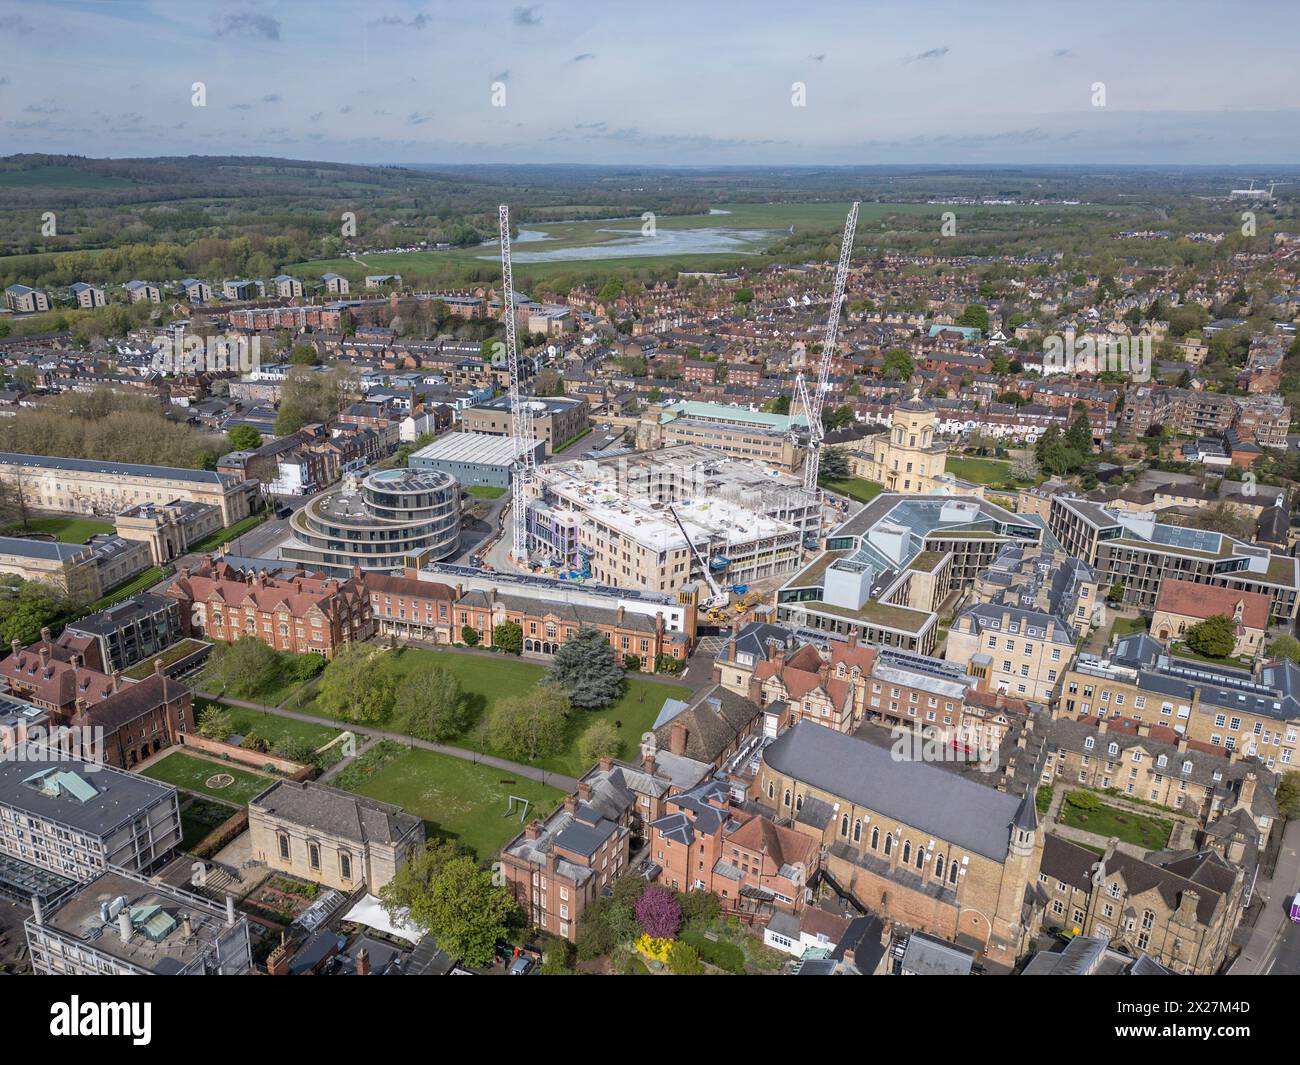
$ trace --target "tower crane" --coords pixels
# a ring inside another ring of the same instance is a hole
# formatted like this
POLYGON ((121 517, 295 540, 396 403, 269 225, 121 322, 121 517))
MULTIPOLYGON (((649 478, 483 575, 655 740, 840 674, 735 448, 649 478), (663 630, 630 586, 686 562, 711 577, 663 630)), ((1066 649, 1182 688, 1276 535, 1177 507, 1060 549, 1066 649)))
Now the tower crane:
POLYGON ((506 333, 506 354, 508 365, 508 391, 515 456, 513 466, 512 545, 511 557, 517 563, 528 562, 527 505, 534 479, 535 461, 531 401, 523 394, 517 346, 517 333, 512 275, 509 206, 504 204, 499 206, 499 224, 503 285, 503 305, 506 333))
MULTIPOLYGON (((854 200, 845 223, 840 250, 815 386, 811 394, 802 370, 796 377, 794 388, 795 394, 792 412, 801 408, 807 419, 809 438, 804 467, 804 490, 811 493, 817 493, 821 446, 824 433, 821 417, 837 342, 841 307, 844 298, 849 265, 860 203, 854 200)), ((790 433, 794 434, 794 423, 792 418, 790 433)))

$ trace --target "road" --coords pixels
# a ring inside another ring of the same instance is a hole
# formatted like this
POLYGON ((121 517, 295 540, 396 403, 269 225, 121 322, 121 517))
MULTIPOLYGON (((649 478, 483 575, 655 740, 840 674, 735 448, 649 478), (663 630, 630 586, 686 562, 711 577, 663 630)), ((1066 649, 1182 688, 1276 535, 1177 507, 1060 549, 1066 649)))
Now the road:
POLYGON ((1273 878, 1268 881, 1261 880, 1256 888, 1256 895, 1264 901, 1264 907, 1244 949, 1229 971, 1229 975, 1300 975, 1300 925, 1288 919, 1288 903, 1300 888, 1300 821, 1289 821, 1286 826, 1273 878))

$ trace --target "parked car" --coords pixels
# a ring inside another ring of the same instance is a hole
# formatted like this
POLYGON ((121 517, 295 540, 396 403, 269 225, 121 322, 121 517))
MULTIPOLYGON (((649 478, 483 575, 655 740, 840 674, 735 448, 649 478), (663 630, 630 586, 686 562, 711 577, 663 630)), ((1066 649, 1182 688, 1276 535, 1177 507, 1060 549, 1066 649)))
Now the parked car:
POLYGON ((520 955, 513 960, 508 970, 508 975, 529 975, 533 973, 536 968, 536 961, 531 957, 524 955, 520 955))

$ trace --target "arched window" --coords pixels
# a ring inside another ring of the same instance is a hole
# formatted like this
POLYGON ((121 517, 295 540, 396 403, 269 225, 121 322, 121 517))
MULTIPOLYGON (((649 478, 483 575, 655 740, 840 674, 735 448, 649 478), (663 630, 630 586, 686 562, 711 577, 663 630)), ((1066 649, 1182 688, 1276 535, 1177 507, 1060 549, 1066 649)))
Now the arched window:
POLYGON ((944 869, 944 860, 942 855, 937 855, 935 863, 935 874, 936 878, 942 880, 944 869))
POLYGON ((277 833, 280 857, 286 861, 290 859, 290 846, 288 834, 282 832, 277 833))
POLYGON ((887 832, 884 837, 884 855, 889 856, 892 852, 892 847, 893 835, 887 832))
POLYGON ((861 838, 862 825, 860 820, 855 820, 853 827, 853 841, 860 844, 861 838))
POLYGON ((924 867, 925 855, 925 848, 918 844, 916 855, 915 865, 918 870, 922 870, 924 867))
POLYGON ((958 879, 959 871, 959 865, 955 860, 950 863, 949 874, 949 880, 950 884, 956 884, 958 879))
POLYGON ((841 837, 847 837, 849 832, 849 819, 847 814, 843 815, 840 830, 841 837))
POLYGON ((911 846, 910 841, 904 841, 901 860, 903 864, 909 863, 911 858, 911 846))
POLYGON ((880 834, 878 826, 873 828, 870 841, 870 848, 874 851, 878 849, 879 845, 879 836, 880 834))
POLYGON ((795 801, 795 810, 801 810, 802 806, 802 795, 797 795, 795 801))
POLYGON ((789 807, 791 804, 791 793, 789 789, 784 790, 783 802, 784 806, 789 807))
POLYGON ((767 790, 767 794, 769 799, 774 799, 774 792, 775 790, 773 781, 769 781, 767 790))

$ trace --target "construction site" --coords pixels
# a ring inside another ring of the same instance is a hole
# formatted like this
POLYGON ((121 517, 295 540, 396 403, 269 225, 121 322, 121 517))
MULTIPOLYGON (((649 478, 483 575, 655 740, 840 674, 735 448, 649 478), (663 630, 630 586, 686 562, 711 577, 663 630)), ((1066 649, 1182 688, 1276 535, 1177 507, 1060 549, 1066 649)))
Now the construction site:
POLYGON ((654 451, 540 466, 534 474, 534 495, 528 502, 528 544, 533 561, 577 578, 622 587, 667 592, 693 581, 708 584, 715 598, 726 600, 726 591, 796 569, 807 530, 818 528, 820 500, 796 477, 701 446, 687 445, 654 451))

